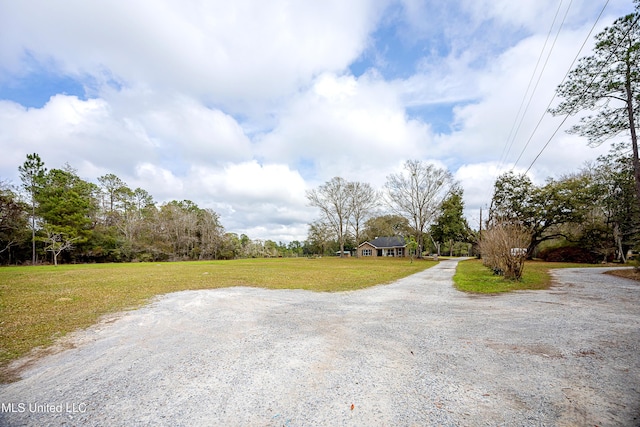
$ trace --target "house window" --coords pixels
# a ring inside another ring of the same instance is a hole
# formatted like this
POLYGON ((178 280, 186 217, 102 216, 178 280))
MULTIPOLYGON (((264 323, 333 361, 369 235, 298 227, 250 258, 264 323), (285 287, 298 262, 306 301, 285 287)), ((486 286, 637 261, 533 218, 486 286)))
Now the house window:
POLYGON ((362 256, 371 256, 372 254, 372 250, 370 249, 363 249, 362 252, 362 256))

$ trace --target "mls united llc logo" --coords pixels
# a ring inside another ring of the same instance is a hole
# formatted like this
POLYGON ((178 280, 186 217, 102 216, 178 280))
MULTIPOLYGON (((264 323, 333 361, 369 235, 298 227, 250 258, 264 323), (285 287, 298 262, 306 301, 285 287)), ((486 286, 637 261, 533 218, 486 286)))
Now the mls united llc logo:
POLYGON ((50 404, 17 402, 19 403, 0 403, 0 412, 5 413, 23 413, 27 412, 32 413, 84 413, 87 409, 87 404, 83 403, 66 403, 50 404))

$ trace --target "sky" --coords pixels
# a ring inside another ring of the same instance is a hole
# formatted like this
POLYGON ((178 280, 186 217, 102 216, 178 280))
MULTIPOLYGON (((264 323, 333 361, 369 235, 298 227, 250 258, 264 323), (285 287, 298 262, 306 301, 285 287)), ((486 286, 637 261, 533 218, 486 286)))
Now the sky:
POLYGON ((97 183, 97 177, 113 172, 131 188, 146 189, 158 203, 186 199, 217 212, 225 229, 251 238, 286 242, 306 239, 309 225, 319 214, 309 205, 304 193, 336 177, 368 183, 381 191, 388 175, 400 172, 406 160, 422 160, 450 170, 464 190, 465 213, 471 227, 478 229, 480 209, 489 205, 496 177, 507 171, 526 172, 537 184, 575 171, 609 150, 609 143, 590 149, 583 138, 564 132, 578 119, 572 117, 558 130, 563 118, 544 113, 560 101, 553 95, 577 56, 590 55, 594 35, 618 18, 633 11, 633 0, 328 0, 234 0, 141 0, 126 2, 89 2, 82 0, 0 0, 0 180, 20 185, 18 169, 29 153, 38 153, 48 169, 71 165, 82 179, 97 183))

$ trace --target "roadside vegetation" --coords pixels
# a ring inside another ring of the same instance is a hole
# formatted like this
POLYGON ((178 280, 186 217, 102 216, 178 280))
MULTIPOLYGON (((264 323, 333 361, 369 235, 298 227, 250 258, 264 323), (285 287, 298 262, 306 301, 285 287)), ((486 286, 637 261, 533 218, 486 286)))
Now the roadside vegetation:
POLYGON ((608 274, 616 276, 633 280, 640 281, 640 270, 637 268, 631 268, 633 269, 615 270, 614 270, 606 272, 608 274))
POLYGON ((533 290, 548 289, 551 285, 551 278, 549 270, 555 268, 587 267, 592 266, 602 266, 597 265, 570 263, 547 262, 541 261, 525 261, 525 267, 519 280, 507 280, 504 276, 498 275, 484 265, 482 260, 475 259, 464 261, 459 263, 454 277, 455 288, 461 291, 473 293, 488 294, 501 293, 519 290, 533 290))
POLYGON ((390 282, 433 266, 437 262, 423 261, 410 263, 409 259, 386 258, 382 259, 290 258, 272 259, 248 259, 228 261, 158 263, 134 263, 16 267, 0 267, 0 381, 7 381, 5 369, 8 363, 26 354, 34 348, 49 346, 57 339, 71 332, 94 324, 104 315, 142 306, 156 296, 177 291, 242 286, 259 287, 271 289, 300 289, 324 292, 348 291, 390 282))

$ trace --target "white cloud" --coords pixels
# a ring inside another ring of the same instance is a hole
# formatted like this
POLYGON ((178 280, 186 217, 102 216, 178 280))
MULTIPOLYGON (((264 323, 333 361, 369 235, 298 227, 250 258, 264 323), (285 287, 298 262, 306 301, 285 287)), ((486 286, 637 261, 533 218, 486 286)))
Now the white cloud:
POLYGON ((305 194, 306 184, 298 172, 282 164, 259 164, 255 161, 239 163, 231 163, 222 168, 214 168, 198 166, 191 169, 185 181, 186 194, 192 194, 193 200, 198 200, 201 207, 212 207, 220 213, 222 222, 229 231, 246 234, 252 238, 258 238, 289 241, 294 240, 304 240, 306 233, 306 225, 315 213, 307 205, 305 194))
POLYGON ((194 97, 238 108, 251 109, 252 105, 289 93, 316 74, 326 70, 341 70, 359 55, 382 10, 382 5, 367 0, 311 2, 291 2, 284 0, 257 2, 251 0, 192 2, 162 0, 112 3, 96 3, 68 0, 53 3, 34 0, 4 3, 2 7, 4 19, 0 18, 4 42, 0 43, 0 62, 15 68, 27 50, 37 59, 76 75, 88 74, 105 78, 114 76, 127 84, 142 82, 152 87, 179 91, 194 97))
MULTIPOLYGON (((38 152, 49 168, 72 164, 83 178, 93 180, 105 173, 116 173, 132 187, 144 187, 159 201, 188 199, 219 212, 227 229, 257 238, 277 240, 303 240, 316 212, 307 206, 305 191, 338 176, 382 187, 388 174, 399 171, 406 159, 428 160, 449 167, 464 187, 466 207, 475 212, 490 201, 494 178, 514 164, 589 29, 600 6, 586 0, 575 0, 563 31, 513 146, 504 147, 558 3, 550 1, 504 1, 363 0, 322 2, 186 1, 89 2, 77 0, 50 2, 27 0, 0 4, 0 91, 6 82, 43 71, 74 78, 85 84, 89 100, 56 93, 44 107, 27 109, 13 102, 0 100, 0 175, 18 181, 17 170, 27 153, 38 152), (352 76, 348 66, 365 57, 380 59, 362 75, 352 76), (400 46, 413 56, 401 59, 402 77, 394 76, 394 53, 388 46, 400 46), (436 128, 437 114, 442 114, 447 125, 436 128), (384 37, 397 37, 390 45, 384 37)), ((577 169, 609 148, 588 149, 583 139, 559 131, 530 172, 536 182, 577 169)), ((546 117, 517 164, 517 171, 527 167, 554 131, 560 119, 546 117)), ((600 27, 633 8, 630 0, 612 0, 600 27)))
POLYGON ((3 130, 1 139, 3 146, 12 148, 6 150, 8 159, 12 164, 3 164, 4 170, 16 169, 24 160, 27 153, 37 152, 48 163, 46 167, 61 167, 67 162, 75 167, 84 161, 113 168, 114 171, 122 171, 136 162, 131 160, 143 157, 148 148, 147 142, 131 132, 126 123, 114 119, 109 105, 102 99, 80 100, 74 96, 56 95, 44 107, 27 109, 11 102, 0 102, 0 126, 3 130))
POLYGON ((366 74, 357 79, 350 75, 341 76, 325 73, 317 79, 311 88, 294 99, 282 111, 276 129, 260 138, 258 148, 260 155, 269 160, 296 164, 307 159, 313 159, 313 169, 307 178, 317 181, 325 181, 334 176, 340 176, 352 180, 366 180, 378 185, 389 170, 389 165, 405 159, 424 155, 428 150, 430 135, 429 126, 420 121, 409 118, 393 85, 385 82, 374 74, 366 74))
POLYGON ((169 170, 163 168, 153 164, 144 162, 136 166, 135 171, 137 180, 147 185, 152 184, 150 189, 145 188, 157 197, 161 199, 171 199, 173 194, 183 194, 184 186, 183 182, 169 170))
POLYGON ((243 162, 245 163, 229 164, 222 169, 214 170, 197 167, 191 170, 192 177, 203 177, 203 185, 207 186, 210 195, 222 195, 226 198, 232 198, 236 200, 256 200, 262 202, 271 202, 275 204, 286 203, 304 204, 304 194, 306 187, 305 183, 299 173, 282 164, 270 164, 260 165, 255 161, 243 162))
POLYGON ((3 141, 20 141, 11 151, 13 161, 31 152, 37 152, 53 167, 60 167, 67 162, 75 166, 87 161, 111 173, 130 175, 134 167, 139 164, 160 162, 165 167, 179 167, 185 163, 187 168, 194 164, 224 164, 230 161, 241 161, 251 158, 250 141, 236 121, 232 117, 217 110, 209 109, 185 97, 168 100, 123 92, 105 99, 81 100, 74 96, 56 95, 43 107, 26 109, 12 102, 0 102, 0 124, 3 130, 3 141))
POLYGON ((241 161, 251 158, 251 151, 249 138, 245 135, 243 130, 233 117, 216 109, 209 109, 192 99, 184 98, 177 98, 166 103, 146 108, 140 108, 135 116, 128 119, 137 122, 138 128, 146 130, 146 135, 158 144, 162 145, 164 150, 173 148, 176 152, 175 156, 190 164, 203 164, 222 163, 230 161, 241 161))
MULTIPOLYGON (((531 32, 547 32, 556 14, 557 14, 554 30, 558 28, 565 14, 569 8, 565 24, 569 27, 578 23, 582 25, 592 17, 597 15, 603 6, 602 2, 596 2, 585 0, 566 2, 544 1, 524 1, 516 2, 509 0, 463 0, 464 8, 470 11, 477 21, 491 19, 496 21, 497 27, 506 26, 517 28, 523 28, 531 32), (546 27, 540 25, 545 22, 546 27)), ((623 0, 613 0, 608 3, 606 11, 614 14, 604 19, 609 21, 621 14, 631 12, 630 2, 623 0)))
POLYGON ((459 181, 464 191, 464 197, 466 208, 476 209, 489 204, 492 196, 494 183, 497 177, 508 170, 506 167, 502 166, 497 162, 488 162, 484 163, 479 163, 462 165, 454 174, 454 178, 459 181))
POLYGON ((555 89, 569 68, 589 28, 581 28, 574 31, 565 31, 558 40, 540 79, 538 80, 546 55, 542 57, 537 73, 532 77, 546 35, 543 33, 523 39, 518 43, 495 58, 489 67, 473 74, 471 78, 476 84, 475 92, 478 97, 471 103, 458 105, 454 110, 454 133, 439 135, 436 139, 438 148, 444 158, 452 159, 450 163, 454 168, 461 164, 483 163, 496 160, 503 165, 511 165, 518 160, 517 166, 526 168, 533 163, 537 154, 549 142, 542 155, 533 165, 533 172, 537 175, 555 176, 577 170, 589 159, 593 159, 602 152, 589 149, 582 138, 568 137, 564 131, 576 120, 572 118, 558 130, 563 118, 550 116, 546 111, 555 94, 555 89), (530 98, 533 88, 537 88, 534 97, 530 98), (528 97, 524 97, 528 86, 528 97), (522 112, 526 112, 522 121, 522 112))

